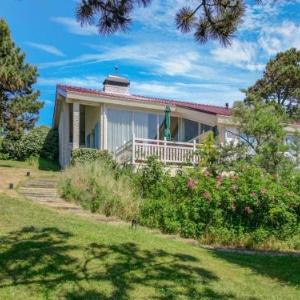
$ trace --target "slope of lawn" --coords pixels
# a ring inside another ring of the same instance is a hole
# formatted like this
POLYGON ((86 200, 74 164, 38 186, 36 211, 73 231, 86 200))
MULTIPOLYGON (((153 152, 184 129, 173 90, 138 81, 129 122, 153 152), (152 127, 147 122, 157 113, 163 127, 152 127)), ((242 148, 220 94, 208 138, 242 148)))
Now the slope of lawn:
POLYGON ((203 299, 300 299, 300 257, 272 257, 222 253, 205 250, 180 241, 169 240, 165 237, 152 234, 144 229, 131 230, 127 225, 110 225, 74 216, 65 212, 59 212, 42 207, 27 200, 11 198, 0 194, 0 299, 203 299))

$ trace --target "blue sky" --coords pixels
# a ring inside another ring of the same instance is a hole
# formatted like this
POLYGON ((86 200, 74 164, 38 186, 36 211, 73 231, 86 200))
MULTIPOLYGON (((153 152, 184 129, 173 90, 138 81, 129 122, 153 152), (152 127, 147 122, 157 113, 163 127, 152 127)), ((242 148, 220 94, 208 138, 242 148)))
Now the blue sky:
POLYGON ((183 35, 177 31, 174 22, 174 16, 177 10, 183 4, 197 0, 154 0, 151 6, 146 9, 139 8, 134 13, 134 21, 129 32, 107 37, 99 36, 96 27, 92 26, 81 28, 76 22, 74 16, 77 0, 0 0, 1 17, 5 18, 9 24, 15 43, 27 53, 27 61, 38 66, 40 76, 36 86, 41 92, 41 99, 45 102, 45 106, 41 112, 39 124, 51 125, 55 93, 55 84, 62 83, 101 89, 104 78, 109 74, 114 73, 114 66, 118 64, 120 74, 129 78, 131 82, 131 92, 137 94, 186 100, 209 104, 223 105, 227 102, 231 103, 244 97, 239 89, 249 87, 261 76, 265 63, 278 52, 293 47, 300 48, 300 1, 280 1, 275 5, 266 5, 262 7, 249 5, 244 22, 233 41, 231 47, 225 48, 212 41, 201 46, 195 42, 192 35, 183 35))

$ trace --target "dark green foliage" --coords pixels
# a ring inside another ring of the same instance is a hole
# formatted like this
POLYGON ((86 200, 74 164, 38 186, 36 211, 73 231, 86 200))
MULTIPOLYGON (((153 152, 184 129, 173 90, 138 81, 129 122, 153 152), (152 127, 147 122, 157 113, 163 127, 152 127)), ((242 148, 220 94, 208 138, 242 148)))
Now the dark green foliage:
POLYGON ((72 155, 71 164, 74 165, 78 163, 84 163, 98 161, 104 162, 107 165, 113 169, 116 168, 116 164, 111 154, 106 150, 101 150, 89 148, 77 148, 79 149, 75 149, 72 151, 72 155))
POLYGON ((15 140, 7 136, 3 141, 3 152, 9 155, 9 157, 14 159, 23 160, 27 159, 32 156, 35 157, 40 157, 51 161, 57 160, 58 156, 58 134, 57 130, 51 129, 45 126, 40 126, 34 128, 17 140, 15 140))
POLYGON ((88 23, 88 24, 94 21, 93 18, 97 15, 97 24, 99 33, 104 34, 109 34, 114 33, 120 30, 124 30, 128 27, 131 22, 130 16, 135 6, 140 5, 147 6, 152 0, 125 0, 121 1, 99 0, 82 0, 79 4, 77 10, 77 19, 81 24, 88 23))
POLYGON ((215 39, 219 40, 224 45, 228 45, 233 35, 241 21, 245 10, 245 1, 241 0, 231 1, 201 0, 203 1, 198 1, 198 4, 193 3, 189 3, 178 11, 176 18, 176 24, 178 29, 184 33, 193 32, 196 41, 203 43, 207 42, 208 40, 215 39))
POLYGON ((146 165, 139 172, 136 180, 141 192, 142 197, 146 198, 150 197, 155 198, 161 198, 165 195, 166 197, 169 191, 168 189, 170 181, 170 177, 166 171, 165 171, 163 163, 157 160, 157 158, 153 156, 148 158, 146 165))
POLYGON ((50 129, 44 126, 40 126, 45 129, 41 130, 41 139, 43 138, 43 134, 46 134, 44 139, 43 146, 39 155, 43 158, 50 160, 56 161, 58 160, 59 150, 59 141, 58 130, 52 128, 50 129))
POLYGON ((0 124, 12 141, 18 140, 24 131, 24 130, 33 128, 34 125, 38 118, 39 110, 43 107, 43 103, 37 100, 39 92, 34 90, 32 86, 36 83, 37 73, 37 68, 25 62, 25 54, 20 49, 16 47, 10 36, 10 31, 6 22, 2 19, 0 19, 0 124))
POLYGON ((2 136, 0 136, 0 160, 8 160, 9 158, 9 157, 8 153, 4 153, 3 150, 3 143, 4 137, 2 136))

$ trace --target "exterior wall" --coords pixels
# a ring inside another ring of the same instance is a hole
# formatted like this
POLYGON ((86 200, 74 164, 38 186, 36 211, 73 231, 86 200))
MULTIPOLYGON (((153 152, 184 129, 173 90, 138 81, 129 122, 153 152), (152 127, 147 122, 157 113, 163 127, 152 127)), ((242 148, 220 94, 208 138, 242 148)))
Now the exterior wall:
POLYGON ((69 108, 68 104, 64 101, 63 100, 59 121, 59 125, 58 129, 59 133, 59 164, 60 162, 61 167, 65 167, 69 164, 72 146, 73 145, 69 143, 69 108))
POLYGON ((129 94, 129 87, 119 86, 107 84, 104 84, 104 91, 109 93, 118 94, 129 94))
POLYGON ((73 105, 73 149, 75 149, 79 148, 80 144, 80 105, 78 102, 74 102, 73 105))

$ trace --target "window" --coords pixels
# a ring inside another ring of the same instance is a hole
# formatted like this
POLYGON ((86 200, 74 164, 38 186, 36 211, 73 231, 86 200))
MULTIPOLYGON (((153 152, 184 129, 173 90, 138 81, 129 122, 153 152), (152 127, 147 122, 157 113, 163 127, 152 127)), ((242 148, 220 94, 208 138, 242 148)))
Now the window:
POLYGON ((80 105, 80 124, 79 122, 80 126, 80 144, 81 146, 85 146, 86 143, 85 138, 85 107, 84 105, 80 105))
POLYGON ((199 127, 198 122, 192 121, 193 120, 183 119, 184 123, 184 141, 189 141, 195 138, 199 135, 199 127))
POLYGON ((171 115, 171 123, 170 127, 172 128, 170 128, 171 134, 171 140, 178 141, 179 139, 179 119, 176 117, 172 117, 171 115))
POLYGON ((164 139, 164 119, 165 119, 164 115, 159 115, 158 119, 159 123, 159 139, 162 140, 164 139))
POLYGON ((213 129, 213 127, 209 125, 204 124, 200 124, 200 134, 202 134, 208 131, 212 131, 213 129))
POLYGON ((69 103, 69 107, 68 105, 69 109, 69 142, 72 143, 73 141, 73 103, 69 103))

